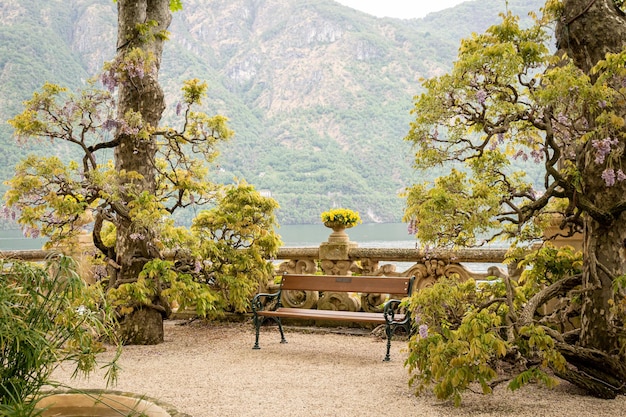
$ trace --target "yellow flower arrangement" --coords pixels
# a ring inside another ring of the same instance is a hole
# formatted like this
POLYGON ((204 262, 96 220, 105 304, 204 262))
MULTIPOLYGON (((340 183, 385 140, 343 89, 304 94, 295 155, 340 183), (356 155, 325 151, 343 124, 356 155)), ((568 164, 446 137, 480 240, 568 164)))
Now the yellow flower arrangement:
POLYGON ((324 225, 331 228, 334 227, 341 226, 346 228, 350 228, 362 222, 362 221, 358 212, 349 209, 341 208, 337 208, 326 211, 321 214, 321 218, 324 225))

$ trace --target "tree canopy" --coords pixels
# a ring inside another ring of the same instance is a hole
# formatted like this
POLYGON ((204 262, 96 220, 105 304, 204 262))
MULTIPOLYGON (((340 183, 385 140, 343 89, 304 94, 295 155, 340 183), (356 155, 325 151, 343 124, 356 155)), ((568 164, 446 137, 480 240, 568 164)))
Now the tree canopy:
POLYGON ((496 379, 498 362, 513 362, 518 375, 511 388, 535 379, 550 383, 549 370, 599 396, 609 398, 626 392, 626 331, 626 259, 623 255, 626 238, 626 179, 625 132, 626 100, 626 17, 611 0, 550 0, 531 27, 521 27, 517 18, 509 13, 502 15, 502 23, 461 42, 457 61, 450 73, 424 82, 426 92, 415 99, 414 121, 406 138, 416 146, 416 168, 449 167, 449 173, 428 184, 418 184, 408 190, 406 216, 420 241, 441 246, 473 246, 504 239, 523 249, 511 253, 510 266, 527 268, 517 281, 513 275, 478 292, 473 284, 455 288, 444 282, 412 300, 423 331, 413 339, 409 365, 420 389, 434 382, 438 396, 459 398, 471 381, 479 381, 487 393, 496 379), (569 249, 557 249, 546 243, 537 253, 526 255, 543 237, 543 227, 556 221, 563 236, 584 235, 582 262, 569 249), (523 173, 512 169, 512 160, 527 159, 544 168, 543 187, 535 187, 523 173), (553 54, 549 45, 555 22, 559 50, 553 54), (552 298, 558 299, 550 314, 543 310, 552 298))
POLYGON ((160 122, 165 106, 164 95, 158 81, 163 45, 167 38, 172 11, 182 8, 181 0, 138 1, 118 0, 117 56, 105 64, 100 78, 78 93, 71 93, 61 86, 47 83, 25 103, 23 112, 10 120, 18 140, 40 139, 79 150, 83 160, 65 164, 57 157, 28 157, 18 165, 6 196, 8 207, 18 213, 18 220, 29 235, 42 234, 49 237, 51 245, 73 241, 82 231, 90 231, 100 262, 107 270, 104 278, 109 296, 120 314, 122 340, 126 343, 157 343, 163 340, 162 318, 168 316, 174 303, 184 306, 194 304, 201 315, 214 315, 227 310, 242 312, 261 280, 270 274, 268 259, 277 249, 280 241, 274 230, 276 202, 261 196, 248 184, 241 182, 225 187, 210 180, 210 166, 217 156, 217 144, 233 136, 223 115, 210 116, 199 110, 208 88, 206 83, 196 79, 185 82, 176 108, 177 126, 165 126, 160 122), (174 214, 183 209, 199 210, 191 230, 176 225, 174 214))

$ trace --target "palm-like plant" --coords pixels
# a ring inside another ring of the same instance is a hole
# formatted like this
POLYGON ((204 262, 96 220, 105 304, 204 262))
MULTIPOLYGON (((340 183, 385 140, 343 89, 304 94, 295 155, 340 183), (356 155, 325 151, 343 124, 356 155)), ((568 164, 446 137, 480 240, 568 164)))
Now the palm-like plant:
MULTIPOLYGON (((70 258, 60 255, 48 259, 43 266, 14 260, 0 260, 0 364, 0 416, 23 417, 37 415, 36 401, 45 386, 58 386, 51 378, 52 371, 62 362, 74 362, 76 366, 74 375, 87 374, 96 367, 96 355, 104 350, 103 337, 114 338, 113 317, 98 286, 87 286, 75 272, 75 262, 70 258)), ((116 361, 121 351, 118 347, 118 353, 112 362, 108 363, 107 384, 114 382, 117 375, 116 361)))

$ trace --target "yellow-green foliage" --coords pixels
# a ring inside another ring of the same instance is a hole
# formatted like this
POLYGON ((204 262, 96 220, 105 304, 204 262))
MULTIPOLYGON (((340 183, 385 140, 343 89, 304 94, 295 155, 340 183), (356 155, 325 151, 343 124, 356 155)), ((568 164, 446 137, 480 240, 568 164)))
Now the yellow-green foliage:
MULTIPOLYGON (((626 51, 608 54, 587 73, 564 54, 553 55, 548 49, 549 34, 545 28, 572 12, 567 2, 548 0, 543 17, 536 17, 533 26, 520 26, 518 18, 509 13, 502 15, 502 23, 462 41, 458 58, 449 73, 424 82, 425 92, 415 98, 414 119, 406 139, 415 145, 415 167, 424 170, 443 167, 449 172, 430 183, 417 184, 407 190, 406 218, 422 244, 441 246, 474 246, 503 237, 527 251, 544 238, 543 229, 558 218, 563 220, 564 234, 577 232, 592 219, 593 227, 585 229, 589 251, 584 272, 582 256, 571 248, 555 248, 547 243, 516 265, 524 271, 518 283, 508 278, 480 288, 443 282, 411 298, 411 303, 421 334, 412 338, 408 364, 414 375, 411 382, 420 390, 432 383, 439 398, 453 398, 458 403, 469 382, 478 381, 485 391, 498 361, 522 358, 514 364, 517 374, 509 385, 513 389, 534 379, 552 385, 547 369, 562 370, 566 363, 558 349, 571 342, 561 334, 580 325, 580 313, 606 311, 605 322, 598 325, 615 329, 613 335, 580 342, 597 348, 624 331, 624 286, 616 256, 623 248, 619 238, 613 244, 593 242, 599 230, 610 230, 617 222, 625 175, 623 169, 624 152, 626 51), (543 168, 541 190, 536 188, 515 165, 517 160, 532 161, 543 168), (607 278, 618 282, 609 291, 607 278), (547 305, 548 297, 556 301, 547 305)), ((521 248, 511 255, 512 263, 523 257, 521 248)))
POLYGON ((552 284, 565 277, 582 273, 583 263, 582 252, 576 250, 570 246, 557 247, 548 242, 544 244, 541 248, 527 255, 518 265, 523 271, 519 282, 533 288, 552 284))
POLYGON ((274 211, 278 206, 275 200, 261 196, 251 185, 241 183, 229 187, 215 208, 201 212, 194 220, 191 229, 197 243, 195 254, 205 261, 200 267, 209 286, 214 292, 217 302, 223 309, 243 312, 248 309, 250 299, 257 291, 260 283, 271 279, 273 272, 273 266, 269 260, 277 251, 281 243, 280 238, 273 229, 276 225, 274 211))
POLYGON ((124 315, 144 306, 152 305, 155 299, 159 298, 171 305, 178 305, 181 310, 193 305, 201 316, 207 316, 224 307, 218 304, 218 299, 207 285, 194 280, 191 274, 177 272, 173 261, 155 259, 146 264, 136 282, 123 284, 116 288, 109 290, 107 297, 111 304, 116 307, 119 314, 124 315))
POLYGON ((442 278, 435 285, 421 290, 412 296, 409 303, 415 317, 415 325, 420 330, 410 339, 409 346, 410 352, 406 364, 411 374, 410 385, 415 386, 418 393, 432 385, 434 392, 439 399, 452 398, 456 405, 460 404, 462 392, 468 389, 471 383, 479 382, 484 393, 492 392, 488 383, 496 377, 495 361, 506 354, 509 345, 501 336, 500 331, 505 311, 496 304, 490 309, 480 309, 475 306, 489 299, 490 294, 486 291, 482 292, 477 291, 475 282, 471 280, 460 283, 454 278, 442 278))
MULTIPOLYGON (((277 251, 280 240, 274 231, 276 202, 259 194, 245 183, 226 187, 208 181, 209 164, 217 157, 217 143, 233 136, 224 116, 210 116, 193 110, 207 94, 207 84, 196 79, 184 82, 180 107, 177 111, 182 120, 179 128, 148 126, 137 111, 128 111, 121 120, 115 120, 115 105, 109 92, 88 89, 75 96, 57 85, 47 84, 26 103, 24 112, 10 121, 20 139, 37 137, 63 142, 84 152, 82 163, 71 161, 65 164, 57 157, 28 157, 18 167, 7 194, 7 205, 20 214, 19 221, 32 236, 40 233, 50 238, 50 244, 63 243, 96 218, 96 232, 104 257, 102 264, 111 264, 109 258, 120 242, 120 230, 127 234, 122 242, 148 240, 154 259, 148 261, 136 282, 117 283, 109 289, 108 298, 120 314, 124 315, 144 306, 169 309, 168 304, 177 304, 182 308, 194 305, 201 316, 216 315, 226 311, 245 311, 260 282, 271 276, 272 267, 268 261, 277 251), (103 152, 117 145, 111 134, 113 127, 140 141, 153 141, 156 147, 154 163, 155 187, 146 189, 142 173, 120 169, 110 160, 97 160, 101 156, 108 158, 112 154, 103 152), (190 230, 175 225, 172 212, 193 205, 213 208, 199 213, 190 230), (168 251, 180 253, 181 257, 174 262, 163 259, 168 251), (119 218, 128 219, 130 224, 120 229, 119 218)), ((117 81, 138 80, 152 70, 153 58, 139 49, 131 49, 122 62, 111 62, 104 67, 108 87, 114 87, 117 81)), ((136 28, 145 37, 152 37, 153 21, 136 28)), ((175 9, 181 2, 174 1, 175 9)))
POLYGON ((274 210, 278 207, 274 199, 263 197, 249 185, 242 183, 225 188, 214 209, 201 211, 193 221, 191 230, 175 226, 170 222, 165 224, 162 230, 160 243, 166 248, 182 250, 179 266, 175 261, 156 259, 148 262, 136 282, 123 284, 108 292, 109 301, 118 308, 119 314, 128 314, 138 308, 151 305, 158 301, 177 306, 181 309, 194 307, 197 314, 203 317, 217 317, 228 311, 245 312, 249 307, 249 302, 261 283, 272 278, 273 266, 270 260, 276 253, 281 243, 279 237, 274 230, 275 223, 274 210))
POLYGON ((432 287, 425 288, 413 294, 407 303, 415 318, 416 333, 409 341, 409 354, 406 364, 411 374, 410 384, 415 387, 418 393, 431 386, 438 399, 453 399, 456 404, 460 404, 462 394, 473 383, 479 383, 484 393, 492 392, 490 382, 496 379, 498 364, 510 353, 510 358, 520 355, 530 361, 517 362, 516 373, 505 375, 510 378, 509 389, 516 389, 529 382, 539 381, 549 387, 554 386, 556 381, 550 374, 550 369, 563 370, 566 362, 559 352, 548 323, 537 317, 529 323, 517 324, 515 315, 534 296, 554 281, 580 273, 582 255, 569 247, 559 248, 547 244, 526 256, 519 264, 524 270, 519 284, 507 278, 500 278, 477 285, 472 279, 461 283, 454 278, 441 277, 432 287))
POLYGON ((423 241, 432 242, 438 246, 446 246, 452 244, 468 246, 477 244, 481 233, 493 230, 497 223, 495 216, 500 208, 500 204, 502 192, 498 192, 499 185, 497 181, 484 178, 477 180, 458 170, 452 169, 448 175, 437 178, 433 186, 429 188, 424 184, 418 184, 409 189, 407 195, 407 209, 405 215, 405 221, 413 220, 417 228, 420 237, 423 241))
POLYGON ((57 239, 62 239, 77 232, 69 223, 78 221, 89 205, 85 198, 83 186, 76 179, 78 171, 75 166, 70 165, 66 166, 56 157, 37 157, 29 156, 16 167, 16 175, 8 183, 11 188, 5 196, 8 205, 18 205, 21 210, 20 223, 26 226, 26 234, 39 233, 57 239), (64 185, 62 193, 49 188, 48 184, 60 184, 64 185))
POLYGON ((534 192, 531 183, 522 171, 511 175, 511 163, 515 158, 535 156, 541 153, 543 136, 526 116, 536 101, 533 75, 547 63, 549 52, 544 43, 547 38, 540 25, 524 29, 519 26, 517 17, 505 14, 500 25, 493 26, 484 33, 462 41, 458 58, 451 73, 425 81, 426 92, 417 97, 413 112, 415 119, 406 138, 416 145, 415 163, 418 169, 428 169, 449 163, 450 173, 435 180, 433 184, 417 184, 407 190, 407 208, 404 218, 414 224, 417 237, 424 243, 433 243, 438 246, 467 246, 479 244, 486 236, 501 235, 522 240, 535 238, 542 232, 533 223, 510 222, 508 202, 524 206, 523 197, 533 198, 534 192))

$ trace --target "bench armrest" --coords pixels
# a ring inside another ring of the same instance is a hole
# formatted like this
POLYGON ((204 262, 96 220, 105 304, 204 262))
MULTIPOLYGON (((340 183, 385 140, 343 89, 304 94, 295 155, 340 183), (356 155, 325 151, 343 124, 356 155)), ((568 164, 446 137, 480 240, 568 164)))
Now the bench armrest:
POLYGON ((388 324, 404 324, 410 322, 410 313, 408 310, 401 315, 401 320, 396 320, 395 314, 399 312, 399 307, 403 300, 397 299, 390 299, 385 302, 383 312, 385 320, 388 324))
POLYGON ((261 311, 266 309, 269 306, 271 310, 275 310, 280 302, 280 297, 281 293, 280 291, 276 293, 259 293, 255 295, 252 301, 251 306, 253 312, 261 311))

